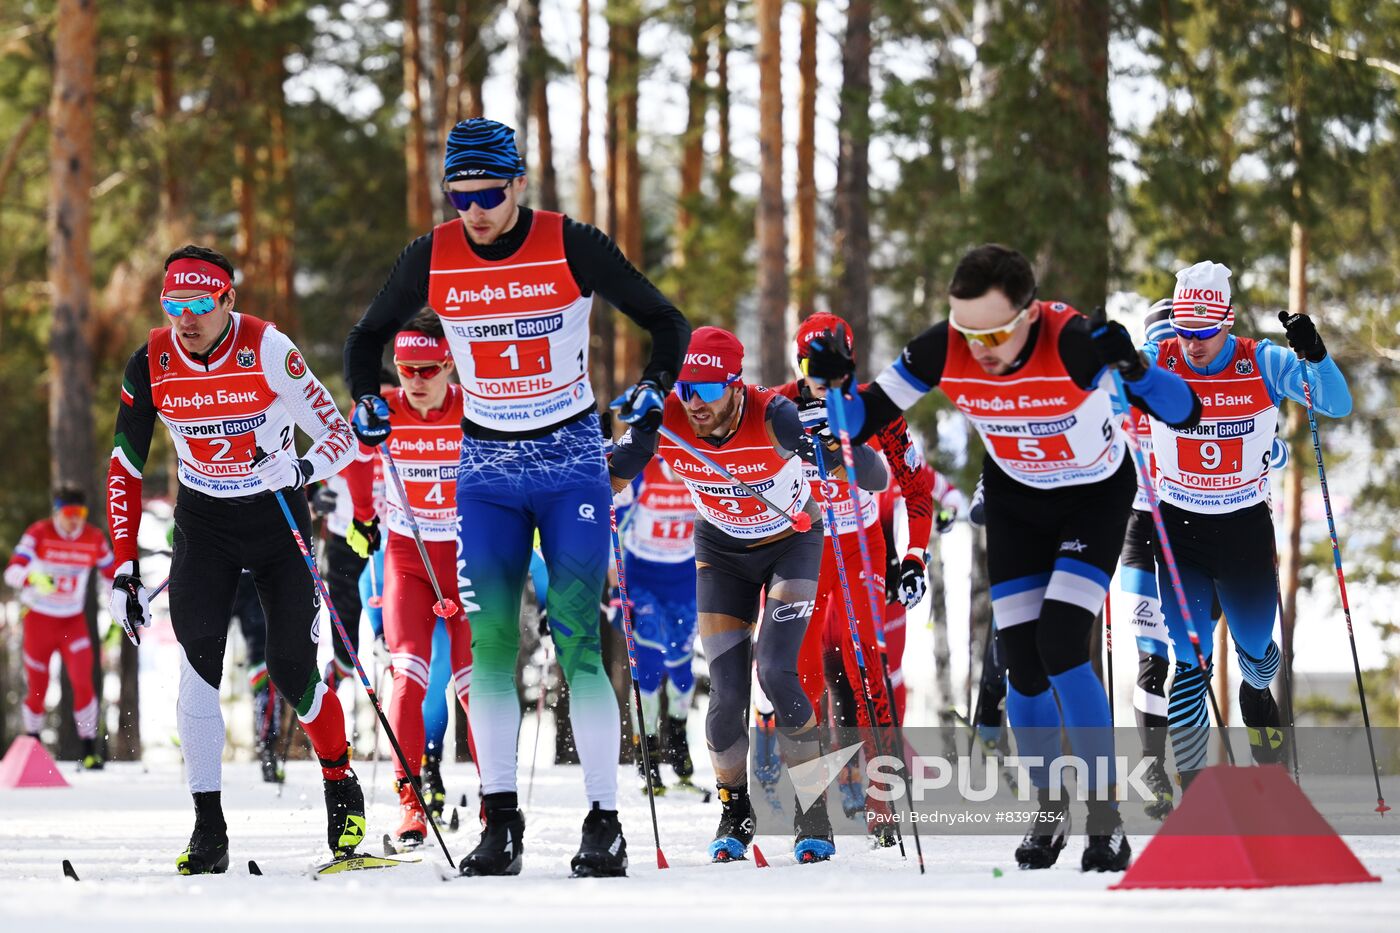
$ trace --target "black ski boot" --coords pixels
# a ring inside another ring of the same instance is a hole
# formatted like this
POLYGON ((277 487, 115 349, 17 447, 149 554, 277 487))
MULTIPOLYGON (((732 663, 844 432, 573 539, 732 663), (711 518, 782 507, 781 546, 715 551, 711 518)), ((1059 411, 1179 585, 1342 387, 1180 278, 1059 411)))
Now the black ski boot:
POLYGON ((430 817, 440 824, 445 807, 445 788, 441 773, 441 757, 437 754, 425 754, 422 762, 421 789, 430 817))
POLYGON ((262 778, 266 783, 284 783, 285 773, 279 762, 276 751, 281 709, 280 698, 271 688, 255 691, 254 700, 254 722, 257 751, 260 763, 262 778))
POLYGON ((364 842, 367 828, 364 796, 354 772, 347 769, 347 761, 341 766, 346 768, 346 777, 336 780, 322 779, 328 819, 328 844, 334 857, 338 858, 353 854, 359 845, 364 842))
POLYGON ((1255 688, 1247 682, 1241 682, 1238 695, 1241 717, 1247 727, 1251 754, 1256 764, 1274 764, 1284 762, 1284 736, 1279 709, 1269 688, 1255 688))
POLYGON ((1154 797, 1144 802, 1144 811, 1149 818, 1160 821, 1165 819, 1172 811, 1174 804, 1174 787, 1162 761, 1158 758, 1149 766, 1144 775, 1145 782, 1154 797))
POLYGON ((1086 824, 1088 838, 1081 862, 1083 872, 1117 872, 1125 870, 1130 860, 1132 851, 1124 832, 1121 816, 1116 805, 1110 801, 1089 800, 1088 805, 1088 816, 1086 824))
POLYGON ((642 753, 641 747, 634 737, 634 755, 636 764, 641 781, 641 790, 644 795, 647 791, 648 783, 648 773, 647 766, 648 760, 650 765, 650 782, 652 791, 656 797, 663 796, 666 789, 660 772, 661 756, 661 743, 658 735, 648 735, 646 739, 646 755, 642 753))
POLYGON ((80 763, 81 769, 91 771, 104 769, 104 760, 96 744, 96 739, 82 739, 82 750, 83 754, 80 763))
POLYGON ((269 743, 258 746, 258 752, 262 778, 267 783, 283 783, 285 779, 285 772, 279 763, 275 749, 269 743))
POLYGON ((665 740, 665 757, 682 783, 690 783, 695 770, 689 747, 686 729, 687 719, 667 716, 664 734, 665 740))
POLYGON ((800 800, 795 803, 797 815, 794 821, 794 857, 799 864, 810 864, 829 860, 835 853, 833 833, 826 807, 826 800, 824 792, 803 812, 800 800))
POLYGON ((177 857, 176 868, 180 875, 213 874, 222 874, 228 869, 229 863, 227 830, 221 807, 220 792, 195 792, 196 823, 189 842, 183 853, 177 857))
POLYGON ((459 869, 463 876, 519 875, 522 865, 525 821, 519 808, 517 795, 513 791, 484 795, 482 801, 485 819, 479 842, 475 849, 462 859, 459 869))
POLYGON ((595 801, 583 824, 580 847, 571 862, 572 877, 625 877, 628 863, 626 851, 626 843, 616 810, 602 810, 595 801))
MULTIPOLYGON (((1048 788, 1037 788, 1039 809, 1015 854, 1018 866, 1023 869, 1045 869, 1054 865, 1064 847, 1071 828, 1071 819, 1067 799, 1052 800, 1048 788)), ((1066 792, 1062 787, 1060 797, 1064 797, 1066 792)))
POLYGON ((747 849, 754 837, 756 830, 756 819, 748 792, 747 787, 729 787, 719 784, 718 793, 722 808, 721 817, 708 851, 713 862, 725 862, 745 859, 747 849))

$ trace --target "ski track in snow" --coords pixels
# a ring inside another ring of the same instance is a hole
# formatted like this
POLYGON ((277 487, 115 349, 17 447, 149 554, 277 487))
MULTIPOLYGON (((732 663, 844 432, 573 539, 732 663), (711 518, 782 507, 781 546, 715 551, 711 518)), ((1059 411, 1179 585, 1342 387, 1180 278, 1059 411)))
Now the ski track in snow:
MULTIPOLYGON (((409 923, 416 929, 605 930, 824 929, 965 928, 1033 930, 1107 928, 1212 930, 1264 923, 1275 929, 1392 929, 1400 904, 1400 837, 1349 837, 1353 850, 1383 883, 1244 891, 1107 891, 1117 876, 1081 874, 1082 834, 1070 842, 1055 869, 1033 873, 1016 871, 1013 854, 1014 836, 922 836, 929 874, 918 876, 911 837, 907 862, 894 849, 873 851, 855 837, 837 837, 838 856, 827 865, 793 865, 790 838, 763 835, 757 840, 773 867, 756 871, 752 862, 711 866, 705 853, 720 805, 678 790, 656 801, 668 871, 656 870, 647 806, 632 768, 619 768, 621 803, 631 862, 629 879, 568 879, 568 863, 577 845, 584 811, 579 768, 541 765, 527 822, 524 874, 515 878, 439 880, 446 863, 430 839, 420 865, 311 880, 306 870, 326 858, 324 810, 318 771, 310 762, 296 761, 280 799, 249 762, 224 764, 224 806, 231 838, 229 875, 185 878, 174 874, 174 861, 192 829, 193 813, 179 765, 110 764, 104 773, 75 773, 71 763, 61 764, 71 789, 0 790, 0 930, 241 930, 269 924, 278 929, 383 929, 409 923), (76 884, 61 875, 61 859, 70 858, 81 880, 76 884), (263 869, 262 878, 246 874, 250 857, 263 869)), ((461 831, 444 835, 455 859, 475 845, 478 780, 471 764, 444 765, 449 804, 469 793, 461 831)), ((381 835, 398 825, 389 763, 380 762, 365 851, 378 852, 381 835)), ((369 798, 370 762, 356 767, 369 798)), ((523 802, 528 762, 521 769, 523 802)))

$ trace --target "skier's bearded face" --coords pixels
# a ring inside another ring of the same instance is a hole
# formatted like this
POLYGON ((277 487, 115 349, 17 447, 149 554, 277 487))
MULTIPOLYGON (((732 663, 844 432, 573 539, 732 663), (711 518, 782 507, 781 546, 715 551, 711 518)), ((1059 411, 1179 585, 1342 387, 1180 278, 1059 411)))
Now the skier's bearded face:
POLYGON ((999 288, 992 288, 977 298, 961 298, 950 296, 950 323, 956 335, 950 335, 950 339, 964 339, 973 358, 985 372, 995 375, 1006 374, 1024 349, 1039 315, 1040 304, 1035 302, 1019 310, 999 288), (989 332, 981 340, 975 332, 989 332), (974 332, 971 336, 959 332, 974 332), (1001 340, 996 346, 988 345, 1001 340))
POLYGON ((452 181, 446 185, 447 190, 460 192, 483 191, 489 189, 500 189, 505 196, 503 202, 487 211, 475 203, 467 210, 457 212, 472 243, 481 246, 489 245, 515 226, 519 212, 519 202, 526 185, 526 179, 523 175, 504 182, 500 179, 477 179, 452 181))
POLYGON ((738 413, 743 390, 742 383, 733 383, 726 388, 723 396, 713 403, 707 403, 697 395, 692 396, 690 400, 683 403, 687 417, 697 436, 722 437, 732 433, 738 413))

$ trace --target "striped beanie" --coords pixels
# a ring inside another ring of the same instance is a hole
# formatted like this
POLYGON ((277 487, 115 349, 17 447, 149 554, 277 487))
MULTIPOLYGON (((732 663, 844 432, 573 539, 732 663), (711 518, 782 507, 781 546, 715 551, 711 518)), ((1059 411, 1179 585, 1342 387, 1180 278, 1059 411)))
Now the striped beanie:
POLYGON ((1163 298, 1153 303, 1149 309, 1144 320, 1145 336, 1147 343, 1158 343, 1174 335, 1171 326, 1171 318, 1173 306, 1173 300, 1169 298, 1163 298))
POLYGON ((472 118, 455 124, 448 137, 444 154, 444 182, 478 179, 512 179, 525 173, 525 166, 517 150, 514 130, 502 123, 484 118, 472 118))
POLYGON ((1230 327, 1234 322, 1229 279, 1232 271, 1223 264, 1207 261, 1203 261, 1179 271, 1172 301, 1172 323, 1186 329, 1200 329, 1217 326, 1230 327))

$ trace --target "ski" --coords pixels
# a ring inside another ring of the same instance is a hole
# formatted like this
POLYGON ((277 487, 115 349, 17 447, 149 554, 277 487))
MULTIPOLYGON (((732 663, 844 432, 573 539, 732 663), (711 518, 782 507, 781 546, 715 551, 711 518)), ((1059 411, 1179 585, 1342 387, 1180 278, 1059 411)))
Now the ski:
POLYGON ((679 779, 676 784, 671 786, 677 789, 684 790, 700 795, 703 803, 710 803, 714 792, 710 789, 696 784, 687 779, 679 779))
POLYGON ((405 844, 397 842, 386 832, 382 839, 383 850, 386 857, 392 857, 405 854, 416 850, 422 847, 422 840, 414 844, 405 844))
POLYGON ((353 871, 396 867, 421 862, 422 858, 412 857, 383 857, 361 853, 352 853, 345 856, 338 857, 319 865, 313 866, 311 873, 313 878, 353 871))
POLYGON ((70 860, 66 859, 62 859, 62 869, 64 876, 73 880, 76 881, 80 880, 70 860))
POLYGON ((250 859, 247 864, 248 873, 252 876, 262 876, 262 871, 255 861, 250 859))

